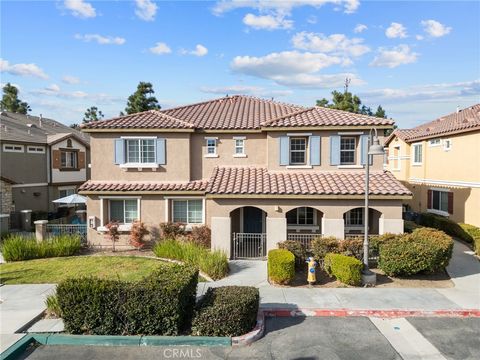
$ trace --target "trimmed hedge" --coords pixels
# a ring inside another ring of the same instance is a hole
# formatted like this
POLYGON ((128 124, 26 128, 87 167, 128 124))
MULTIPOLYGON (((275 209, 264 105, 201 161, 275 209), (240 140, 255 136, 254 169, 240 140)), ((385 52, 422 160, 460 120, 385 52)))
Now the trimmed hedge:
POLYGON ((226 287, 210 288, 197 306, 194 318, 192 322, 192 335, 205 336, 239 336, 248 333, 255 327, 259 304, 259 291, 256 287, 238 286, 224 286, 226 287))
POLYGON ((404 276, 413 275, 422 272, 434 272, 443 269, 447 266, 452 255, 453 246, 453 242, 452 238, 441 231, 428 228, 415 229, 411 234, 406 234, 398 235, 388 241, 385 241, 380 247, 379 268, 383 270, 388 276, 404 276))
POLYGON ((307 257, 307 253, 305 245, 298 241, 290 240, 285 240, 287 241, 279 242, 278 245, 279 249, 285 249, 289 251, 294 254, 295 258, 295 264, 297 268, 304 268, 305 262, 307 257))
POLYGON ((188 327, 194 311, 198 278, 198 270, 190 266, 172 265, 163 265, 139 282, 126 282, 115 280, 105 280, 93 277, 74 278, 63 281, 57 287, 57 298, 67 332, 74 334, 112 335, 178 335, 188 327))
POLYGON ((471 237, 471 242, 473 245, 473 250, 474 248, 476 254, 480 256, 480 228, 473 225, 463 223, 459 223, 459 227, 460 225, 464 231, 471 237))
POLYGON ((274 249, 269 251, 267 264, 268 270, 268 274, 269 280, 275 283, 280 284, 287 284, 294 279, 295 275, 295 257, 293 253, 285 249, 274 249))
POLYGON ((339 241, 336 237, 319 237, 312 240, 311 245, 311 249, 314 259, 321 262, 327 253, 338 253, 339 241))
POLYGON ((58 257, 71 256, 76 254, 81 248, 81 238, 77 235, 59 235, 45 240, 41 242, 37 242, 35 238, 31 237, 27 238, 20 235, 10 234, 3 239, 0 248, 3 256, 6 261, 20 261, 41 258, 58 257))
POLYGON ((461 225, 448 218, 434 214, 430 213, 421 213, 419 219, 419 223, 424 226, 441 230, 450 236, 455 237, 469 243, 473 243, 473 238, 463 229, 461 225))
POLYGON ((354 257, 344 255, 340 254, 329 253, 325 255, 324 262, 324 269, 329 275, 333 276, 342 283, 350 285, 357 286, 361 284, 361 272, 363 268, 363 263, 359 260, 354 257))

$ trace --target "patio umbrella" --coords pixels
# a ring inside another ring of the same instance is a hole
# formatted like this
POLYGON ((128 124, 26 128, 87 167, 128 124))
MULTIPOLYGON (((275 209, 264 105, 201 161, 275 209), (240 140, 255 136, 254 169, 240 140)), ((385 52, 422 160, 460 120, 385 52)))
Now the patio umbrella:
POLYGON ((68 196, 54 200, 53 199, 53 203, 66 204, 85 204, 87 200, 86 198, 80 195, 77 194, 73 194, 68 196))

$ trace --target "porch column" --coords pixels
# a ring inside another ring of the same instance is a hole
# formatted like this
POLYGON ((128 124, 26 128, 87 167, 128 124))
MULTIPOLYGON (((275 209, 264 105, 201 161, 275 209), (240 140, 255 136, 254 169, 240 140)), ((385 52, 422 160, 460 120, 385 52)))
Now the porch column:
POLYGON ((343 239, 345 235, 344 232, 344 220, 342 217, 341 219, 327 218, 324 215, 322 218, 322 235, 326 237, 329 236, 333 236, 340 239, 343 239))
POLYGON ((287 222, 286 217, 278 218, 270 217, 266 216, 266 229, 267 255, 269 250, 276 249, 277 247, 277 243, 281 242, 286 240, 287 234, 287 222))
POLYGON ((386 219, 382 216, 379 220, 379 234, 381 235, 387 233, 398 234, 402 234, 404 231, 404 223, 403 219, 386 219))
POLYGON ((46 239, 47 235, 47 228, 48 220, 38 220, 34 222, 35 226, 35 234, 37 242, 41 242, 46 239))
POLYGON ((212 250, 217 249, 222 250, 226 253, 228 258, 232 257, 231 256, 231 221, 230 217, 211 217, 211 246, 212 250))

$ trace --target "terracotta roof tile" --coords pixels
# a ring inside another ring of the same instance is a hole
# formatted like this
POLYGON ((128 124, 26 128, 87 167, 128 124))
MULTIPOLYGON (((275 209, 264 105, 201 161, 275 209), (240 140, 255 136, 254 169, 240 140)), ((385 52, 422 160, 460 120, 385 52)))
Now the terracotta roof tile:
MULTIPOLYGON (((269 171, 265 168, 253 167, 216 167, 205 192, 212 194, 251 195, 257 194, 266 195, 364 195, 364 182, 365 176, 363 172, 279 172, 269 171)), ((370 174, 370 195, 411 195, 410 191, 405 187, 389 172, 379 171, 370 174)))
POLYGON ((82 129, 126 129, 135 128, 140 129, 144 128, 171 129, 187 129, 194 128, 194 125, 176 118, 170 116, 157 110, 151 110, 147 111, 114 118, 108 120, 96 121, 85 124, 82 125, 82 129))
POLYGON ((372 116, 357 114, 345 111, 316 106, 311 108, 301 110, 301 111, 268 121, 263 124, 264 127, 291 127, 314 126, 350 126, 391 125, 395 124, 393 120, 389 119, 380 118, 372 116))
POLYGON ((176 183, 154 182, 148 182, 126 181, 122 182, 112 181, 96 181, 90 180, 81 185, 78 191, 152 191, 204 191, 207 186, 207 181, 203 180, 193 181, 186 183, 176 183))

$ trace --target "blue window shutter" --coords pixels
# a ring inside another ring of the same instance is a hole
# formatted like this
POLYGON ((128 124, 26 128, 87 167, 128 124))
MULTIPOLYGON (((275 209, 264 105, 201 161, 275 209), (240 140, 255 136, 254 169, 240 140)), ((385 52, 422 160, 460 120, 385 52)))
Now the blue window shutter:
POLYGON ((165 165, 166 163, 166 140, 163 138, 157 138, 156 141, 156 152, 157 164, 161 165, 165 165))
POLYGON ((287 136, 282 136, 279 138, 280 150, 280 165, 283 166, 289 165, 289 137, 287 136))
POLYGON ((122 139, 115 139, 114 146, 114 158, 115 164, 124 164, 125 162, 125 149, 124 140, 122 139))
POLYGON ((330 137, 330 165, 339 165, 340 163, 340 136, 338 135, 333 135, 331 136, 330 137))
MULTIPOLYGON (((369 135, 361 135, 360 137, 360 141, 361 159, 361 163, 362 165, 366 165, 366 163, 368 155, 368 141, 369 135)), ((372 162, 370 158, 370 165, 372 165, 372 162)))
POLYGON ((321 153, 320 147, 321 141, 320 136, 311 136, 310 139, 310 164, 313 165, 320 165, 321 161, 320 157, 321 153))

